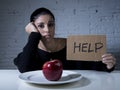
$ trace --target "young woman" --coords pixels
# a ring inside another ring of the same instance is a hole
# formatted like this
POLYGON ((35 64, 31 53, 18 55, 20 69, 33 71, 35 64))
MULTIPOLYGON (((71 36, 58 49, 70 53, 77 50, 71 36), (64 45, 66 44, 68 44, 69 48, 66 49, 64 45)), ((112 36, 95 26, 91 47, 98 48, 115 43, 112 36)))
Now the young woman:
POLYGON ((29 71, 38 70, 42 69, 43 64, 47 61, 51 60, 52 59, 58 59, 62 61, 63 65, 63 69, 73 69, 90 70, 108 71, 110 71, 114 70, 115 64, 115 58, 111 55, 113 54, 105 54, 101 56, 102 61, 98 62, 78 61, 71 61, 66 60, 66 39, 64 38, 54 38, 55 30, 55 18, 51 11, 45 8, 40 8, 36 10, 32 13, 32 14, 30 18, 30 22, 25 28, 27 33, 29 33, 29 38, 27 43, 23 49, 23 51, 14 59, 14 63, 18 68, 20 72, 25 72, 29 71))

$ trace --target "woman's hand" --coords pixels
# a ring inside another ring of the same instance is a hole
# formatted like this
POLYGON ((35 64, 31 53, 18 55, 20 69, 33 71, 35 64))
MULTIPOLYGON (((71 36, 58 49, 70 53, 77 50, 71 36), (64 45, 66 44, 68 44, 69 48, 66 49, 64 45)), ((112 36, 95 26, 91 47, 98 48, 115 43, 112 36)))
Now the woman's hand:
POLYGON ((114 67, 115 63, 116 65, 116 60, 114 56, 111 54, 106 54, 102 55, 102 61, 105 65, 106 63, 107 68, 110 69, 113 67, 114 67))
POLYGON ((27 24, 25 28, 25 31, 29 34, 32 32, 39 32, 35 26, 32 22, 31 22, 27 24))

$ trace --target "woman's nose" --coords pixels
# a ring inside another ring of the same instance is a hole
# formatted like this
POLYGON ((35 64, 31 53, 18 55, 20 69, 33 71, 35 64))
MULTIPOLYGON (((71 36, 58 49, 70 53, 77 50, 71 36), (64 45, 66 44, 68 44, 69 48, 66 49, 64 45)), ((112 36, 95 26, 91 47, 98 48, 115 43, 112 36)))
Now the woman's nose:
POLYGON ((49 32, 49 27, 47 25, 45 28, 46 33, 47 32, 49 32))

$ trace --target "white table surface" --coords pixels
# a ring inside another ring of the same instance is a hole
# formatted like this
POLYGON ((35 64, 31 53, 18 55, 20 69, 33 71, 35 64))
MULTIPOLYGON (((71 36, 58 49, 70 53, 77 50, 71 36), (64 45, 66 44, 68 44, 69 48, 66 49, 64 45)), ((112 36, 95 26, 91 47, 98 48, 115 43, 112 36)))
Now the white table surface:
POLYGON ((114 71, 110 73, 104 72, 95 71, 85 70, 72 70, 79 73, 84 77, 81 80, 73 83, 60 85, 56 85, 52 86, 54 85, 49 86, 45 85, 38 85, 26 83, 25 81, 19 79, 18 77, 21 73, 20 74, 18 70, 0 70, 0 90, 120 90, 120 71, 114 71))

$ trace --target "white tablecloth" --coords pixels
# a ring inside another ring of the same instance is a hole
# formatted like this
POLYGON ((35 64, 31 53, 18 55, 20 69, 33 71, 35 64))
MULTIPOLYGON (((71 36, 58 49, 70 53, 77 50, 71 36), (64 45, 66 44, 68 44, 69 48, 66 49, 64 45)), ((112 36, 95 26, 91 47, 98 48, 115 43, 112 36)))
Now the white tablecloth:
POLYGON ((76 82, 67 84, 59 85, 48 85, 50 86, 46 85, 39 85, 26 83, 26 82, 18 78, 20 77, 18 77, 21 73, 20 74, 18 70, 17 70, 0 70, 0 90, 58 90, 56 89, 61 90, 120 90, 120 71, 114 71, 110 73, 106 72, 95 71, 87 70, 71 70, 79 73, 83 76, 82 79, 76 82))

